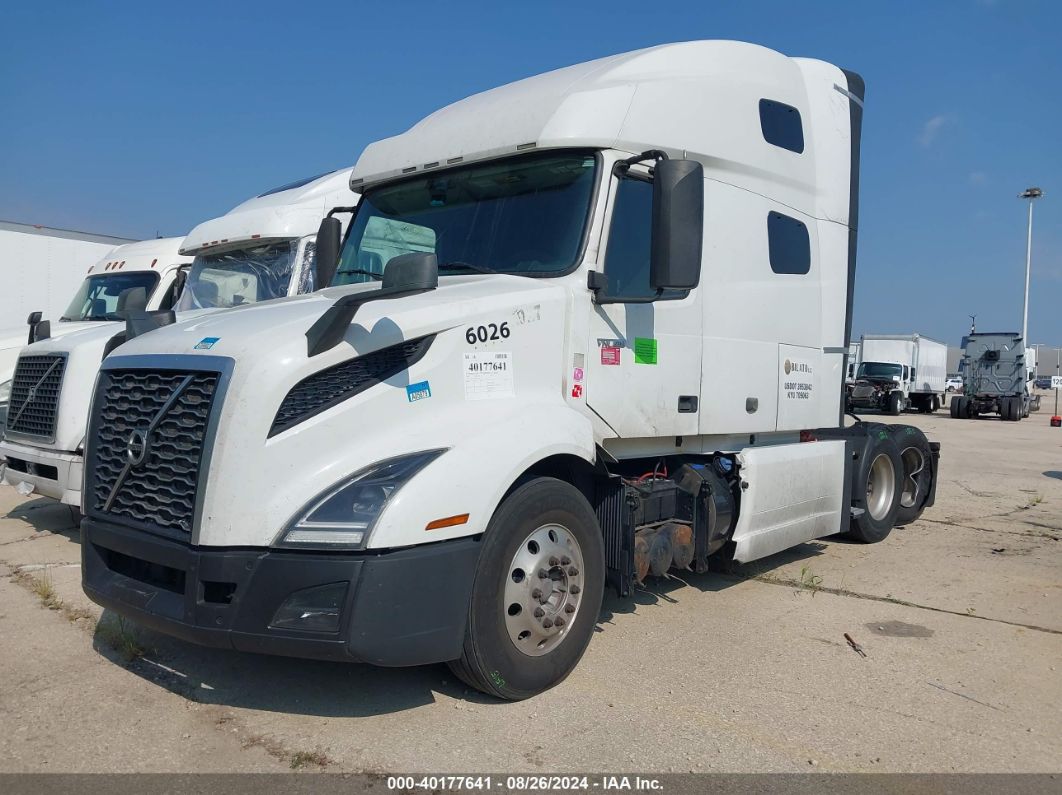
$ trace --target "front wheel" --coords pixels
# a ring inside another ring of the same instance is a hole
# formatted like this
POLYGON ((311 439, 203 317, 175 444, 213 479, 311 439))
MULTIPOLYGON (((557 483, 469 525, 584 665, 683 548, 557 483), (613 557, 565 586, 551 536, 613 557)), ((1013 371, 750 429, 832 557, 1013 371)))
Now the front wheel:
POLYGON ((902 392, 893 392, 889 394, 887 406, 888 413, 894 416, 898 416, 902 413, 904 406, 904 398, 902 392))
POLYGON ((600 529, 590 505, 578 490, 561 480, 540 477, 516 488, 500 505, 488 525, 476 569, 462 656, 449 664, 454 673, 467 684, 493 696, 510 700, 526 699, 557 685, 573 671, 587 647, 598 618, 604 590, 604 551, 600 529))

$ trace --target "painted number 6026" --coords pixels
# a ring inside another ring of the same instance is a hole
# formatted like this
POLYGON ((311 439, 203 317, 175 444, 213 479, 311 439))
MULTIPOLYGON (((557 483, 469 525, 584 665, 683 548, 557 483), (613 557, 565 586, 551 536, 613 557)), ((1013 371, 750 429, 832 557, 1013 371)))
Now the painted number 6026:
POLYGON ((507 321, 500 324, 493 323, 468 328, 465 333, 466 341, 470 344, 481 343, 501 339, 507 339, 510 335, 510 331, 507 321))

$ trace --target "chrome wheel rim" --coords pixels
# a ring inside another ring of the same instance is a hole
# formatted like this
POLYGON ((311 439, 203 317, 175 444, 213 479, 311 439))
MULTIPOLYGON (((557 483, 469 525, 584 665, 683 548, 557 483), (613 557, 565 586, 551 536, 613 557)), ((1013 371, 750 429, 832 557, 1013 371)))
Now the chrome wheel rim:
POLYGON ((534 657, 547 654, 563 642, 579 613, 584 589, 584 563, 580 545, 570 530, 558 524, 547 524, 536 529, 526 537, 517 550, 506 573, 502 610, 507 631, 513 644, 521 653, 534 657))
POLYGON ((873 519, 880 520, 887 516, 893 502, 896 485, 895 471, 891 460, 887 454, 879 453, 872 462, 867 483, 866 496, 866 503, 867 509, 873 519))
POLYGON ((902 456, 904 468, 904 479, 901 490, 900 505, 906 508, 912 508, 917 504, 921 489, 921 475, 925 468, 925 459, 920 449, 916 447, 911 447, 903 451, 902 456))

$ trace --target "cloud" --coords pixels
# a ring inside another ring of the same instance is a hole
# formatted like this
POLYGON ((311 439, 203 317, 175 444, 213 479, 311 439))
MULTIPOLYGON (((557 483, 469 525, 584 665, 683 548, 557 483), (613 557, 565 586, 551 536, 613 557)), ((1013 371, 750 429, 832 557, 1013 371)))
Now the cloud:
POLYGON ((944 126, 952 121, 951 117, 946 114, 937 114, 925 122, 918 137, 918 141, 923 148, 929 148, 933 143, 941 130, 944 126))
POLYGON ((988 184, 988 178, 985 172, 979 171, 973 171, 968 176, 968 181, 970 185, 977 186, 982 186, 988 184))

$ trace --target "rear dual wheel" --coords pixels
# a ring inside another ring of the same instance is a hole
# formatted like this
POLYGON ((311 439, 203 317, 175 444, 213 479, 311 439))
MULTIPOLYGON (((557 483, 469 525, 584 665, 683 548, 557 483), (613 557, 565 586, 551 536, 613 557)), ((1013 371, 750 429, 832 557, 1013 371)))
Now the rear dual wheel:
POLYGON ((560 683, 576 667, 590 640, 599 615, 604 585, 604 550, 598 522, 588 502, 575 487, 554 478, 536 478, 516 488, 500 505, 487 528, 475 573, 462 656, 449 666, 463 682, 488 694, 510 701, 532 697, 560 683))
POLYGON ((900 451, 887 430, 882 425, 874 434, 859 465, 853 490, 853 506, 860 511, 851 520, 848 536, 865 543, 876 543, 885 539, 896 524, 899 510, 904 466, 900 451))
POLYGON ((923 432, 913 426, 903 425, 892 425, 887 427, 887 431, 899 450, 902 467, 900 471, 898 508, 894 526, 904 526, 916 520, 922 513, 933 481, 932 454, 928 440, 923 432))

